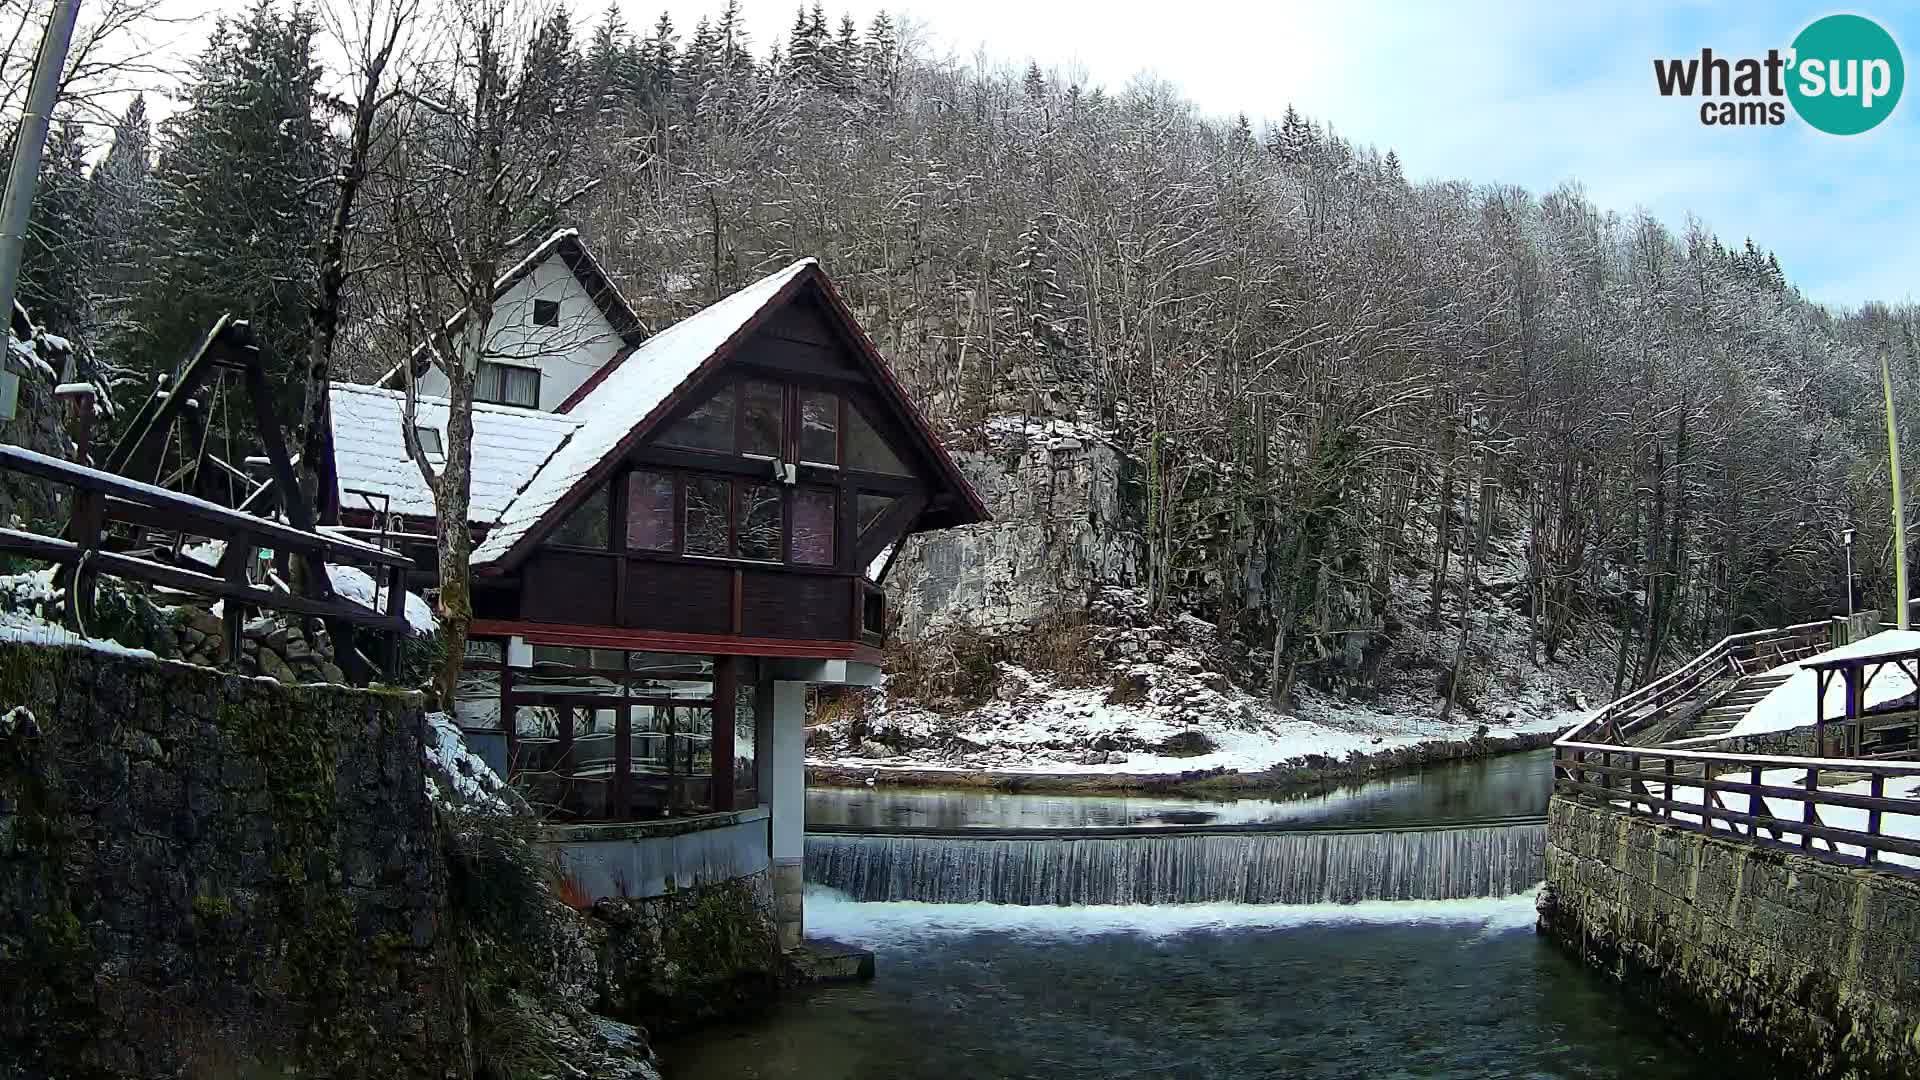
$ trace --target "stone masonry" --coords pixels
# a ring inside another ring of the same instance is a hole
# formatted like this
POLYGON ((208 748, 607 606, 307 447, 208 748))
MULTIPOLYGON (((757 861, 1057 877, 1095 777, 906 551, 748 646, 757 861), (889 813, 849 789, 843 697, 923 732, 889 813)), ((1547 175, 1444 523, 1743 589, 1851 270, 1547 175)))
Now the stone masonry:
POLYGON ((466 1012, 451 935, 443 924, 447 882, 423 777, 418 696, 320 685, 297 687, 84 648, 47 648, 0 642, 0 1080, 27 1077, 250 1076, 255 1075, 442 1077, 471 1075, 466 1012))
POLYGON ((1551 802, 1541 928, 1589 964, 1619 979, 1630 993, 1688 1026, 1769 1058, 1782 1077, 1920 1078, 1920 881, 1894 872, 1848 867, 1555 796, 1551 802))

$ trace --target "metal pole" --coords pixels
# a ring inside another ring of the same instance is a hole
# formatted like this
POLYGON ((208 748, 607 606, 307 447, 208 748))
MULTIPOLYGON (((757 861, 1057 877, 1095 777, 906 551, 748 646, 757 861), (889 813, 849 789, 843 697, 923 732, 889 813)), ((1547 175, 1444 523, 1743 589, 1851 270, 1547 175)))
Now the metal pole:
POLYGON ((1853 529, 1847 529, 1843 535, 1843 544, 1845 555, 1845 572, 1846 610, 1850 621, 1855 614, 1855 603, 1852 590, 1854 573, 1853 569, 1852 550, 1854 534, 1853 529))
POLYGON ((42 155, 77 14, 78 0, 56 0, 41 42, 30 91, 17 133, 4 200, 0 202, 0 313, 10 322, 32 202, 36 190, 42 155))
POLYGON ((1853 619, 1853 530, 1847 530, 1847 619, 1853 619))
POLYGON ((1891 509, 1894 538, 1896 627, 1902 631, 1910 628, 1904 515, 1897 425, 1890 373, 1889 348, 1883 343, 1878 350, 1885 403, 1890 469, 1891 509))

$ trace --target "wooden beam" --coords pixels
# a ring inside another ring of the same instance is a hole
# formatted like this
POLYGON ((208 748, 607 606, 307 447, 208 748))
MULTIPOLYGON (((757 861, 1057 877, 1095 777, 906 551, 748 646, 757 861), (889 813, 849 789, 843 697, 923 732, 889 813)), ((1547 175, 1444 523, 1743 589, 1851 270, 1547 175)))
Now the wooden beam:
POLYGON ((254 537, 294 549, 317 548, 337 561, 411 566, 406 556, 346 538, 302 531, 282 523, 236 511, 193 496, 66 461, 10 444, 0 444, 0 468, 83 490, 102 493, 121 501, 109 502, 108 517, 113 520, 136 521, 126 503, 169 515, 168 530, 216 537, 238 535, 254 537))
MULTIPOLYGON (((254 586, 109 551, 96 551, 86 559, 91 570, 199 594, 216 596, 236 603, 323 617, 338 615, 378 629, 404 629, 404 619, 395 627, 391 619, 342 598, 324 601, 254 586)), ((83 550, 73 542, 0 527, 0 550, 18 552, 47 561, 70 565, 78 563, 83 550)))

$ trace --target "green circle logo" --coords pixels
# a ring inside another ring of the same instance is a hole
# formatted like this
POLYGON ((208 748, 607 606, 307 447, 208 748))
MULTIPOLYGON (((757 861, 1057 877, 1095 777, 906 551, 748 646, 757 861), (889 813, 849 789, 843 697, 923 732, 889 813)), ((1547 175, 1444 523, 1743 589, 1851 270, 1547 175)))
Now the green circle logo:
POLYGON ((1793 64, 1786 92, 1797 114, 1815 129, 1834 135, 1855 135, 1874 128, 1892 113, 1900 98, 1904 83, 1904 66, 1898 46, 1887 31, 1871 19, 1850 13, 1822 17, 1805 27, 1793 41, 1793 64))

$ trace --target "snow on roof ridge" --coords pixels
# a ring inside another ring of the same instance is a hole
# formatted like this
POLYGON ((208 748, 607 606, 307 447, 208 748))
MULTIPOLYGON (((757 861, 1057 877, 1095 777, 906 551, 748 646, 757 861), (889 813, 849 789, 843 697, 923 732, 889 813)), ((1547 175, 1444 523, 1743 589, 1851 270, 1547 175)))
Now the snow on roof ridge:
POLYGON ((565 415, 580 419, 580 426, 543 464, 501 512, 498 524, 472 554, 473 565, 485 565, 502 557, 614 451, 627 436, 802 273, 819 265, 815 258, 805 256, 654 334, 617 366, 565 415))

